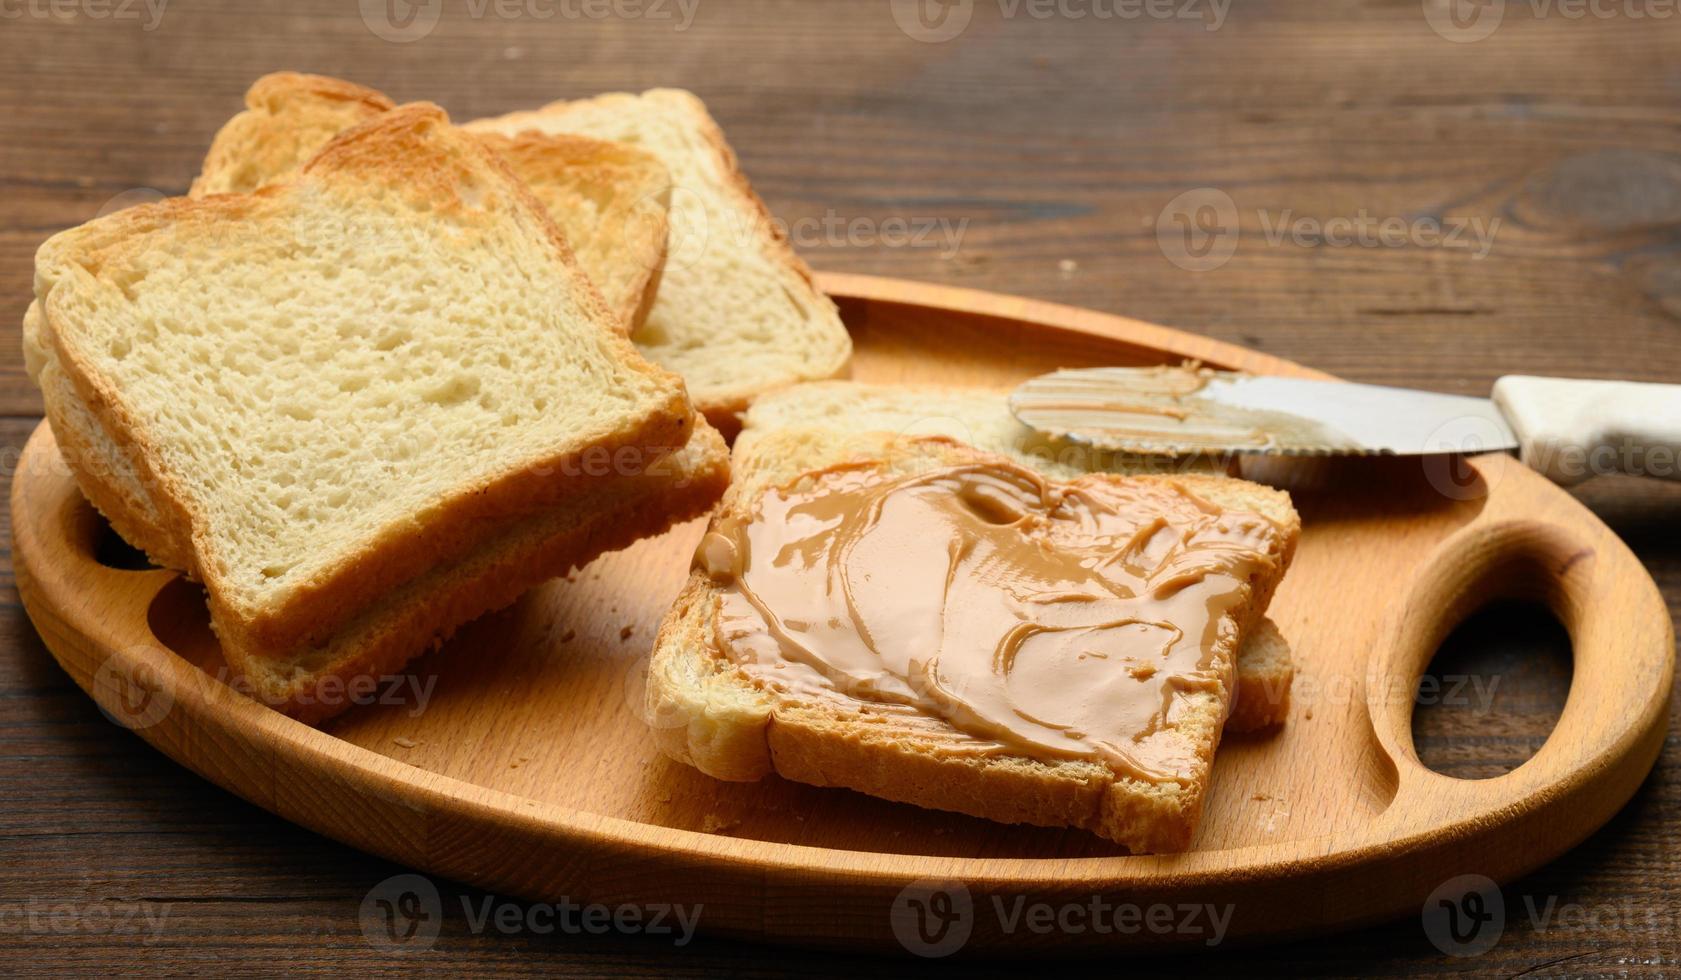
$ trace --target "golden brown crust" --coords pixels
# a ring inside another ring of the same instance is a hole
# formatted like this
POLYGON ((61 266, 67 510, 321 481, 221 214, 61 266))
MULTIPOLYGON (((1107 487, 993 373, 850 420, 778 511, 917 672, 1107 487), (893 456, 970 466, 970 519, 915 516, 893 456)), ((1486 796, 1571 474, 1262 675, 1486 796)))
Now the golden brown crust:
MULTIPOLYGON (((285 604, 249 613, 225 603, 217 563, 189 505, 184 476, 159 471, 154 463, 160 457, 145 420, 128 408, 122 397, 57 329, 52 332, 59 364, 94 417, 118 444, 134 444, 143 484, 156 489, 155 501, 180 540, 192 540, 196 559, 185 570, 206 583, 212 596, 212 610, 226 647, 255 651, 280 650, 327 635, 365 605, 435 563, 461 554, 475 542, 475 522, 527 513, 574 495, 593 482, 567 453, 513 469, 460 489, 414 524, 387 528, 358 553, 302 585, 285 604)), ((471 180, 491 183, 510 197, 530 224, 543 228, 559 262, 577 268, 567 245, 545 210, 493 151, 448 126, 448 118, 437 106, 421 103, 396 109, 334 138, 293 185, 274 185, 252 194, 169 200, 116 213, 48 246, 66 275, 85 276, 147 232, 165 224, 185 235, 195 223, 211 224, 282 212, 293 189, 313 180, 330 193, 361 193, 344 184, 367 180, 401 195, 422 195, 433 214, 458 212, 464 221, 475 214, 450 182, 471 180)), ((695 421, 680 378, 647 362, 615 331, 609 339, 623 359, 669 392, 663 404, 635 427, 589 440, 611 450, 623 446, 641 447, 651 459, 687 441, 695 421)), ((574 275, 575 301, 605 324, 612 320, 587 280, 574 275)), ((56 287, 45 298, 44 311, 56 328, 66 326, 56 287)))
MULTIPOLYGON (((612 279, 596 284, 627 332, 640 325, 650 307, 665 255, 670 178, 655 157, 634 147, 576 136, 550 136, 529 132, 516 138, 477 134, 506 156, 563 230, 574 251, 588 252, 600 224, 611 225, 611 253, 606 239, 585 261, 592 280, 612 279), (605 191, 625 197, 609 214, 580 206, 585 198, 596 199, 605 191)), ((190 195, 252 191, 269 184, 292 179, 339 134, 398 108, 381 92, 335 78, 279 71, 259 79, 246 93, 247 110, 230 119, 217 134, 190 195)))
POLYGON ((273 181, 288 178, 331 137, 345 129, 395 108, 395 103, 380 92, 331 77, 279 71, 258 79, 245 93, 246 110, 231 118, 217 133, 189 193, 192 197, 215 193, 248 192, 273 181))
POLYGON ((1226 733, 1252 733, 1282 725, 1287 720, 1291 703, 1290 697, 1295 669, 1289 655, 1288 645, 1273 622, 1263 617, 1245 636, 1230 710, 1225 727, 1226 733))
POLYGON ((525 131, 514 137, 492 132, 473 135, 504 157, 553 217, 628 334, 643 321, 651 304, 665 257, 671 180, 663 165, 653 155, 632 146, 572 135, 525 131))

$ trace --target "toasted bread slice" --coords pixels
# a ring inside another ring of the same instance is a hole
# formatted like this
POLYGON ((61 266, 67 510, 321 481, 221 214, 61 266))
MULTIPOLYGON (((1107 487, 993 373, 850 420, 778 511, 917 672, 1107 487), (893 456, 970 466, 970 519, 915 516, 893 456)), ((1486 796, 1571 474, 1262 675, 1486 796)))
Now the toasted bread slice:
MULTIPOLYGON (((305 645, 278 655, 253 656, 234 646, 227 651, 236 687, 279 710, 314 725, 353 704, 349 692, 398 670, 409 660, 441 642, 463 623, 512 601, 530 587, 708 510, 728 483, 728 451, 717 431, 698 420, 686 447, 625 480, 596 487, 550 511, 512 521, 462 561, 432 570, 378 600, 320 646, 305 645)), ((31 305, 25 317, 25 358, 47 401, 56 439, 87 497, 127 541, 145 551, 155 564, 184 569, 192 544, 169 526, 127 451, 114 443, 58 368, 38 303, 31 305)))
MULTIPOLYGON (((628 331, 641 323, 653 300, 665 254, 671 181, 663 165, 652 155, 628 145, 574 136, 549 137, 533 133, 514 138, 487 138, 544 205, 574 251, 580 265, 628 331)), ((340 132, 392 110, 396 104, 380 92, 338 79, 281 71, 258 79, 245 94, 247 107, 219 130, 191 191, 191 196, 250 191, 293 178, 308 160, 340 132)))
MULTIPOLYGON (((1026 465, 1054 479, 1069 480, 1088 473, 1106 472, 1124 475, 1194 473, 1213 475, 1225 472, 1219 462, 1208 458, 1177 459, 1106 452, 1095 447, 1045 436, 1019 422, 1009 411, 1004 390, 862 383, 850 381, 823 381, 797 385, 764 395, 750 407, 737 442, 738 451, 751 454, 754 443, 766 434, 782 428, 824 428, 873 440, 879 432, 907 436, 946 436, 1026 465)), ((1249 732, 1282 724, 1288 715, 1294 668, 1287 643, 1274 623, 1265 620, 1239 648, 1232 710, 1225 725, 1228 732, 1249 732)))
MULTIPOLYGON (((757 683, 727 655, 717 631, 716 614, 722 593, 705 571, 696 570, 661 627, 648 672, 648 715, 658 744, 665 753, 720 779, 753 781, 773 772, 794 781, 856 789, 876 796, 1008 822, 1085 828, 1139 852, 1176 851, 1188 846, 1199 816, 1231 689, 1184 692, 1167 726, 1196 764, 1177 778, 1154 782, 1120 774, 1102 763, 977 753, 975 739, 933 715, 888 712, 841 695, 787 694, 757 683)), ((995 457, 949 439, 841 436, 825 429, 781 429, 764 435, 735 452, 733 482, 713 520, 747 518, 761 493, 774 486, 788 486, 819 468, 859 461, 904 473, 995 457)), ((1216 660, 1229 670, 1238 642, 1259 621, 1292 555, 1300 523, 1285 493, 1240 480, 1196 475, 1174 477, 1089 475, 1080 480, 1171 481, 1220 508, 1258 512, 1277 525, 1273 566, 1247 581, 1245 601, 1220 628, 1216 660)))
POLYGON ((37 294, 57 365, 115 445, 133 445, 136 469, 168 524, 193 545, 184 567, 209 587, 214 621, 230 656, 270 654, 324 638, 373 600, 432 566, 475 550, 493 521, 541 511, 597 480, 580 469, 580 454, 635 452, 645 464, 687 441, 694 421, 680 379, 644 361, 622 337, 543 209, 497 154, 455 129, 437 107, 419 104, 385 114, 338 137, 292 181, 254 193, 168 201, 124 211, 49 239, 37 256, 37 294))
POLYGON ((639 94, 615 93, 467 123, 475 132, 571 134, 628 142, 659 157, 673 179, 669 254, 652 310, 632 337, 651 359, 684 375, 696 404, 715 425, 732 434, 740 423, 737 417, 758 394, 796 382, 836 376, 846 371, 852 344, 833 304, 814 284, 809 268, 798 258, 737 165, 736 157, 701 101, 686 91, 658 89, 639 94))
POLYGON ((729 482, 728 450, 717 431, 701 421, 686 447, 655 462, 645 473, 619 480, 599 482, 563 505, 521 520, 491 538, 461 561, 440 566, 392 591, 319 646, 302 645, 279 656, 242 656, 226 649, 236 688, 306 723, 317 724, 351 705, 347 693, 398 672, 410 659, 441 644, 456 628, 485 613, 508 605, 539 583, 709 511, 729 482))

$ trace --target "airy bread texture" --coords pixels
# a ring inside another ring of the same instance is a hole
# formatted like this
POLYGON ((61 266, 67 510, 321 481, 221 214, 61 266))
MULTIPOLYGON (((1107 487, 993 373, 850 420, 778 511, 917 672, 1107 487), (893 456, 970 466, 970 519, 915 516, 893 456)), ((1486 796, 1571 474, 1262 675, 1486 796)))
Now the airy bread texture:
MULTIPOLYGON (((235 686, 267 704, 314 725, 351 706, 355 690, 395 672, 415 656, 441 643, 461 624, 511 602, 534 585, 709 510, 728 482, 728 451, 716 430, 698 420, 687 446, 623 481, 598 485, 551 511, 512 521, 462 561, 427 572, 361 612, 321 646, 304 645, 277 655, 255 656, 235 648, 228 650, 235 686)), ((31 303, 24 320, 25 364, 42 390, 57 442, 86 496, 124 538, 164 567, 187 568, 192 556, 191 536, 169 525, 133 460, 131 447, 119 447, 85 405, 57 363, 40 303, 31 303)))
MULTIPOLYGON (((113 445, 135 447, 130 459, 165 528, 182 528, 191 554, 172 553, 168 536, 152 536, 162 555, 207 584, 213 620, 230 659, 267 655, 326 640, 378 598, 441 563, 473 553, 497 522, 537 513, 602 482, 579 468, 585 454, 629 452, 646 466, 689 440, 694 420, 680 379, 644 361, 621 335, 543 208, 494 152, 450 126, 442 109, 421 103, 379 115, 335 139, 290 182, 249 194, 175 200, 129 209, 53 237, 36 256, 37 328, 55 355, 42 376, 60 371, 113 445)), ((153 519, 137 505, 135 525, 153 519)))
POLYGON ((193 561, 190 541, 168 528, 168 519, 147 488, 133 456, 133 446, 118 446, 81 398, 72 382, 60 369, 40 302, 31 302, 23 320, 23 345, 26 369, 43 394, 44 405, 59 447, 84 493, 126 541, 145 552, 155 565, 186 569, 193 561))
POLYGON ((669 254, 654 304, 632 338, 651 359, 684 375, 696 405, 717 427, 733 433, 740 414, 759 393, 804 380, 832 377, 845 372, 851 351, 850 339, 832 302, 815 287, 811 276, 748 183, 722 133, 699 99, 685 91, 658 89, 639 94, 615 93, 467 123, 474 132, 574 134, 630 143, 659 157, 673 180, 669 254))
MULTIPOLYGON (((1139 853, 1177 851, 1188 846, 1202 809, 1210 768, 1227 710, 1229 692, 1191 694, 1171 726, 1201 763, 1188 780, 1152 782, 1119 775, 1100 763, 975 754, 961 750, 972 739, 937 717, 878 712, 844 696, 798 699, 757 685, 729 659, 715 630, 720 593, 706 573, 695 571, 657 635, 648 673, 648 716, 658 744, 665 753, 722 780, 756 780, 773 772, 795 781, 854 789, 884 798, 1009 822, 1085 828, 1139 853)), ((839 435, 829 429, 787 428, 763 434, 734 453, 734 480, 715 516, 748 516, 757 497, 771 486, 787 486, 813 470, 847 461, 872 460, 896 472, 920 472, 932 467, 994 457, 946 438, 839 435)), ((1260 619, 1293 553, 1301 524, 1285 493, 1244 481, 1196 475, 1173 477, 1091 475, 1080 479, 1170 480, 1221 508, 1259 512, 1280 528, 1273 570, 1255 575, 1234 624, 1239 642, 1260 619)), ((1235 640, 1216 651, 1228 666, 1237 653, 1235 640)))
MULTIPOLYGON (((858 437, 866 450, 882 432, 902 436, 944 436, 1011 459, 1052 479, 1069 480, 1088 473, 1220 475, 1224 470, 1214 459, 1184 459, 1116 453, 1044 435, 1022 424, 1009 412, 1006 390, 825 381, 797 385, 764 395, 751 406, 736 442, 737 453, 751 456, 756 442, 768 434, 784 428, 825 428, 841 436, 858 437)), ((1250 732, 1282 724, 1288 716, 1294 669, 1287 643, 1271 621, 1264 621, 1240 646, 1232 708, 1226 723, 1227 732, 1250 732)))
MULTIPOLYGON (((550 137, 533 133, 514 138, 487 136, 485 141, 500 153, 543 204, 575 252, 579 264, 628 331, 641 322, 652 303, 665 255, 671 180, 663 165, 652 155, 628 145, 574 136, 550 137)), ((340 132, 394 109, 395 103, 378 91, 329 77, 279 71, 261 78, 245 93, 247 107, 219 130, 190 192, 192 196, 249 191, 294 178, 307 161, 340 132)))
POLYGON ((706 513, 727 487, 730 455, 719 433, 700 421, 686 447, 653 463, 646 471, 623 479, 597 482, 562 505, 513 523, 461 560, 437 567, 400 587, 346 624, 323 645, 301 645, 279 656, 229 657, 236 686, 275 708, 313 725, 351 706, 346 693, 395 673, 416 655, 442 644, 461 624, 513 602, 530 589, 602 555, 706 513))

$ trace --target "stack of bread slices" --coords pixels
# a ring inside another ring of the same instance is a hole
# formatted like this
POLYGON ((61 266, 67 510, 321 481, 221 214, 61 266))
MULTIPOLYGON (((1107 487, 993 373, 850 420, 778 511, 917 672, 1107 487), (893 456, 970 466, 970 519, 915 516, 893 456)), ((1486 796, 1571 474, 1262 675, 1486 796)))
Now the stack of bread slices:
POLYGON ((719 432, 756 391, 843 372, 851 347, 833 306, 770 224, 704 107, 686 92, 613 95, 459 128, 428 102, 399 106, 378 92, 329 78, 283 73, 262 77, 215 139, 189 196, 126 209, 54 236, 36 254, 35 299, 25 316, 25 362, 42 391, 55 438, 83 491, 119 533, 160 565, 181 570, 205 585, 213 624, 239 686, 286 713, 317 723, 349 703, 326 692, 396 670, 467 621, 594 557, 706 512, 728 483, 728 453, 719 432), (707 214, 730 214, 744 238, 703 242, 680 270, 667 264, 674 185, 707 214))

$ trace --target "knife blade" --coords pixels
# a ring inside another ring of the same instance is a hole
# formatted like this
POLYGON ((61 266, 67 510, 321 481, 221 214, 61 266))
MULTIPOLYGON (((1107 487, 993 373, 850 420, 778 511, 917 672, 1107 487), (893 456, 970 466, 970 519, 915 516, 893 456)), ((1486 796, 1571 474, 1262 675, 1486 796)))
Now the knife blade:
POLYGON ((1116 450, 1153 454, 1252 453, 1296 455, 1351 454, 1410 455, 1501 450, 1519 447, 1519 437, 1499 407, 1489 399, 1354 383, 1251 375, 1192 367, 1063 369, 1031 380, 1012 392, 1009 408, 1022 423, 1043 432, 1116 450))

